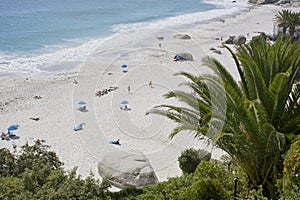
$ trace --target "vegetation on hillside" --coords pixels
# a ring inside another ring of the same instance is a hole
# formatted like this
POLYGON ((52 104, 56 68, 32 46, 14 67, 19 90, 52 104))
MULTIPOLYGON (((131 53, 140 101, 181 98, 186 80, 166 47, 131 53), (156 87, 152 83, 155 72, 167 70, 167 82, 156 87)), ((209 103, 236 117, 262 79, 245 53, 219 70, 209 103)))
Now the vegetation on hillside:
POLYGON ((25 144, 18 153, 16 149, 14 153, 13 153, 6 149, 0 149, 0 181, 1 185, 0 190, 0 199, 7 200, 18 199, 23 200, 46 199, 50 200, 65 199, 105 199, 108 197, 106 192, 110 185, 107 181, 99 182, 98 180, 94 179, 92 173, 88 178, 84 179, 76 175, 76 168, 67 173, 62 167, 63 163, 60 161, 55 152, 49 151, 49 146, 45 144, 43 140, 37 140, 34 145, 25 144))

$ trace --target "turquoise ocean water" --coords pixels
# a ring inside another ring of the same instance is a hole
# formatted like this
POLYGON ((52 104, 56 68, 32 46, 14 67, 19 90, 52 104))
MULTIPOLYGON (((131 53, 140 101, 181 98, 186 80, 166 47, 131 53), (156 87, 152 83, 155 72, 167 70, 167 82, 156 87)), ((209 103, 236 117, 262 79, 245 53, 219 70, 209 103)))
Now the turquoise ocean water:
POLYGON ((235 4, 230 0, 188 0, 184 1, 180 0, 62 0, 0 0, 0 75, 11 74, 25 74, 40 73, 39 66, 57 63, 67 57, 67 61, 83 61, 90 51, 98 43, 115 34, 126 34, 126 32, 148 26, 159 22, 160 26, 184 25, 188 25, 200 23, 206 20, 210 20, 220 18, 225 15, 236 14, 248 7, 247 0, 237 0, 235 4))

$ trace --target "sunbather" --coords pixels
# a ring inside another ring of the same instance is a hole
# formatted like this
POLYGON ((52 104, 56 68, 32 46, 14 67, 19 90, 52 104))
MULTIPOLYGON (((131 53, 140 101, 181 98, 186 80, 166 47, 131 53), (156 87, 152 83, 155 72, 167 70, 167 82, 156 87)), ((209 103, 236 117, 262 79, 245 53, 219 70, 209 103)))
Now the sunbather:
POLYGON ((39 118, 29 118, 35 121, 39 121, 41 119, 39 118))
POLYGON ((119 139, 114 139, 109 141, 110 144, 121 145, 119 141, 121 140, 119 139))
POLYGON ((121 105, 120 109, 122 110, 129 111, 132 109, 130 108, 126 105, 123 107, 121 105))
POLYGON ((80 105, 77 109, 80 111, 87 111, 86 106, 87 105, 80 105))
POLYGON ((77 131, 78 131, 83 129, 83 125, 86 123, 82 123, 80 124, 72 130, 77 131))
POLYGON ((101 97, 99 96, 103 96, 102 95, 101 91, 97 91, 95 94, 95 95, 101 97))

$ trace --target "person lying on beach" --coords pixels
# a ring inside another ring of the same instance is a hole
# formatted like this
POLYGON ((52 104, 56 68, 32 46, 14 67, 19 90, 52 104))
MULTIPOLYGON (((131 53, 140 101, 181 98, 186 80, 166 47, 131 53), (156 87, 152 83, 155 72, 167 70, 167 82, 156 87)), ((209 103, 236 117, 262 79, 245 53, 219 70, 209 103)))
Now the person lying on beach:
POLYGON ((130 108, 126 105, 123 107, 121 105, 120 109, 122 110, 129 111, 132 109, 130 108))
POLYGON ((99 96, 99 97, 105 94, 104 93, 101 89, 99 92, 98 90, 95 94, 97 95, 95 96, 99 96))
POLYGON ((9 137, 13 137, 17 135, 15 134, 11 131, 9 129, 6 135, 9 137))
POLYGON ((29 118, 35 121, 39 121, 41 119, 39 118, 29 118))
POLYGON ((84 112, 87 111, 86 105, 81 105, 77 108, 78 110, 83 112, 84 110, 84 112))
POLYGON ((83 125, 86 123, 82 123, 80 124, 72 130, 77 131, 78 131, 83 129, 83 125))
POLYGON ((115 90, 119 88, 116 86, 110 86, 109 88, 115 90))
POLYGON ((119 87, 115 86, 110 86, 108 90, 110 92, 115 90, 119 87))
POLYGON ((43 97, 39 96, 35 96, 32 98, 37 99, 41 99, 43 97))
POLYGON ((114 139, 109 141, 110 144, 121 145, 119 141, 121 140, 119 139, 114 139))

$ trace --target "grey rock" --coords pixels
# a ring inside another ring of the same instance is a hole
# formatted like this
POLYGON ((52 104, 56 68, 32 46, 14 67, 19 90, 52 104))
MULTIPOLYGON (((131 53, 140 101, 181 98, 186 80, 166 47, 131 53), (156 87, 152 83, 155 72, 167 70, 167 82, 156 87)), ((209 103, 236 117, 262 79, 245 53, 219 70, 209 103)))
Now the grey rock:
POLYGON ((149 161, 143 153, 139 152, 129 153, 124 151, 117 150, 110 152, 104 156, 98 164, 98 172, 102 178, 108 178, 115 187, 124 188, 129 186, 142 187, 147 185, 151 185, 156 184, 158 180, 154 171, 149 161))
POLYGON ((233 42, 235 45, 241 45, 246 43, 246 37, 244 35, 240 35, 234 39, 233 42))
POLYGON ((191 39, 191 37, 187 34, 177 34, 173 36, 173 38, 182 39, 191 39))

